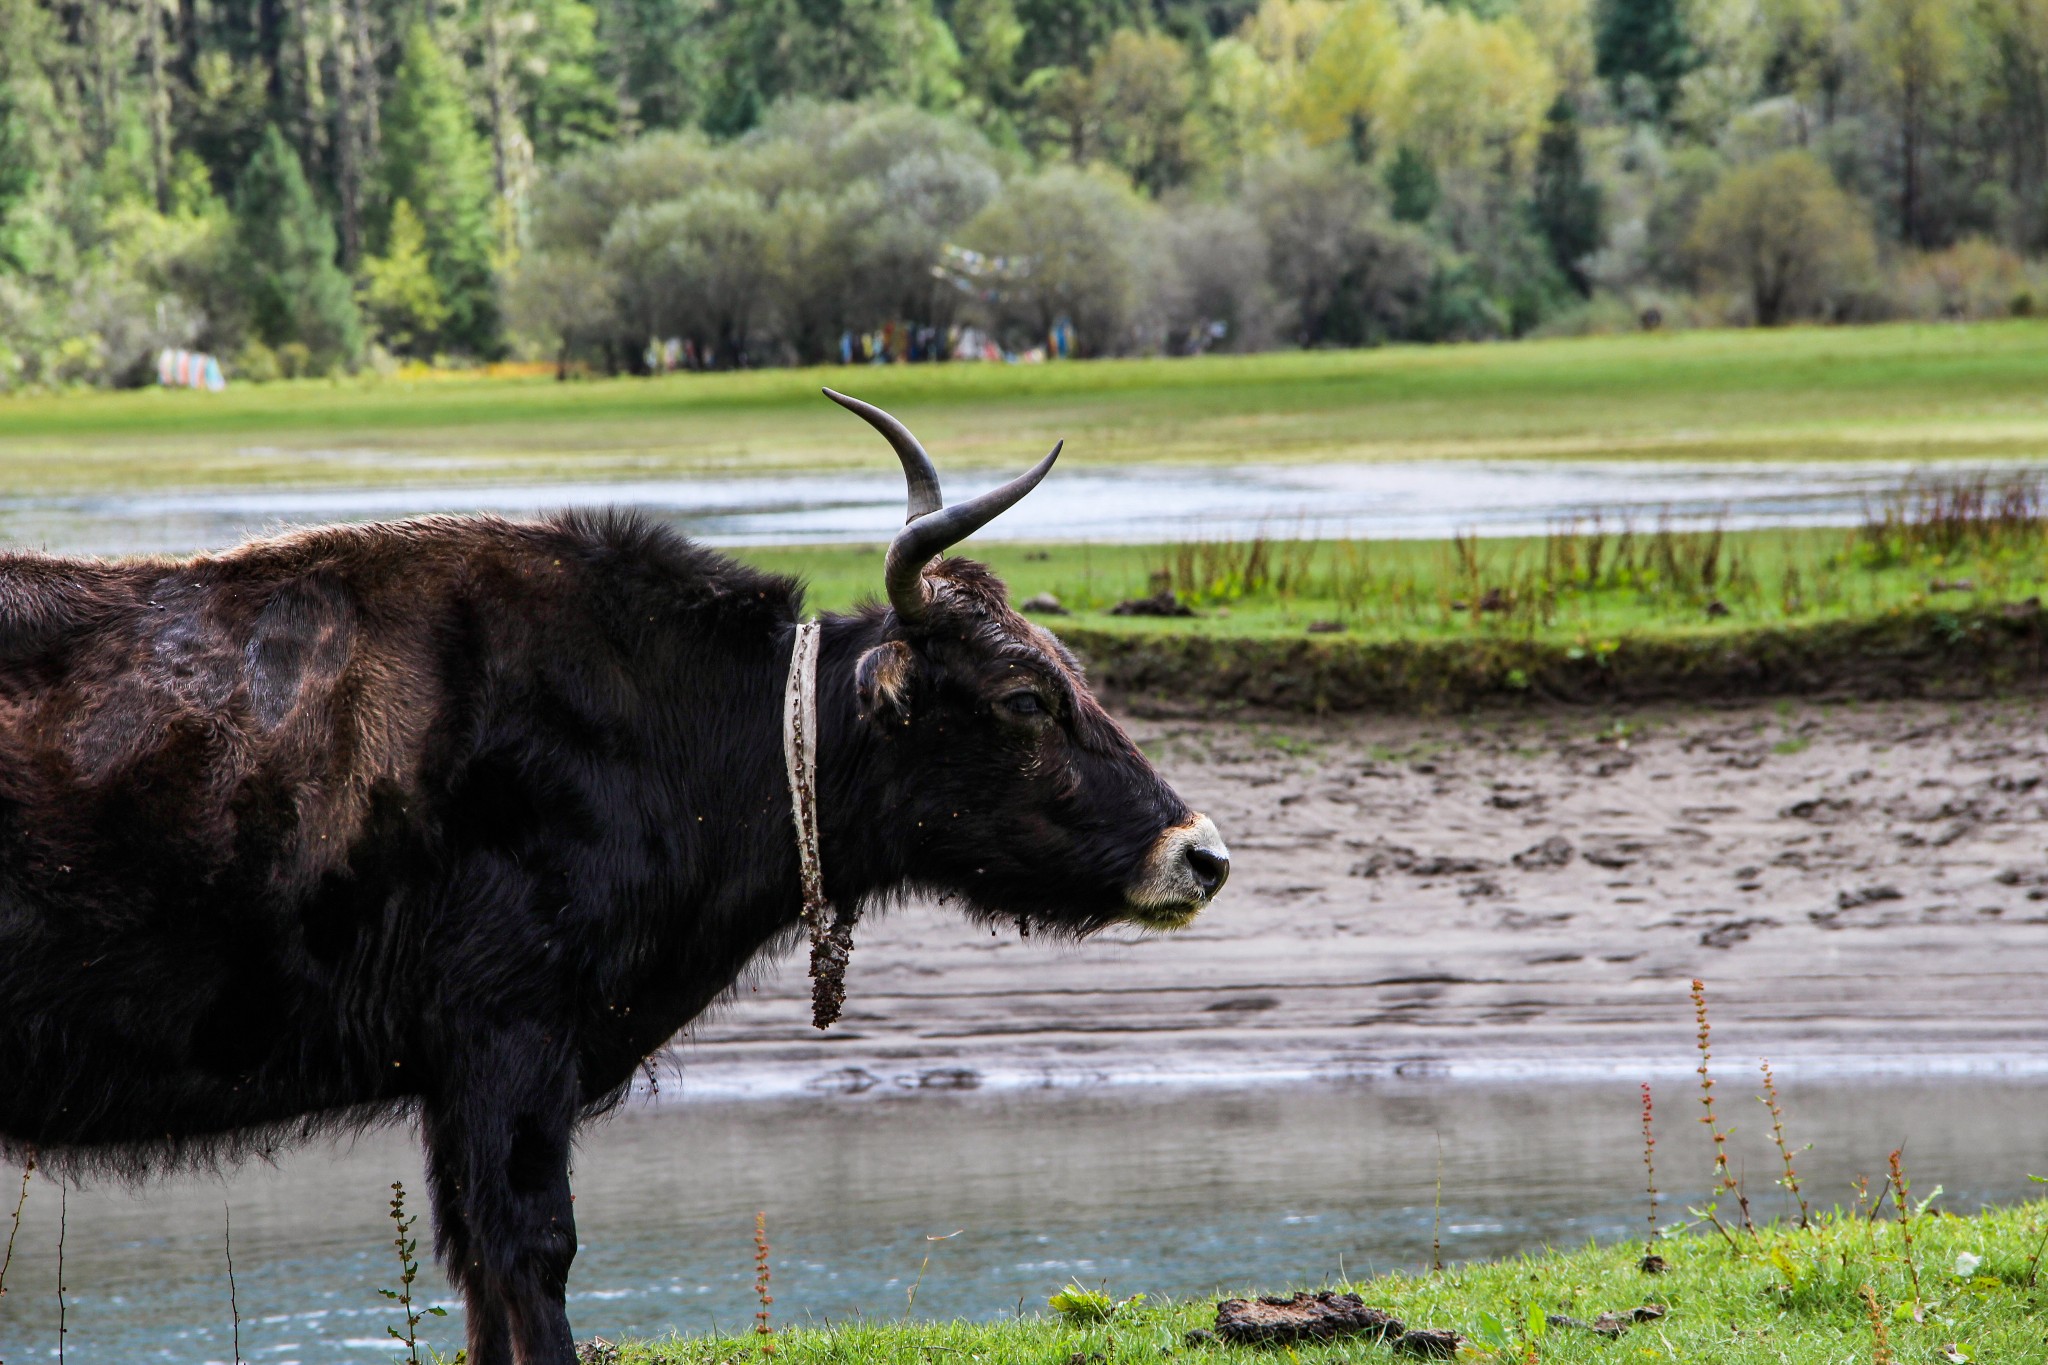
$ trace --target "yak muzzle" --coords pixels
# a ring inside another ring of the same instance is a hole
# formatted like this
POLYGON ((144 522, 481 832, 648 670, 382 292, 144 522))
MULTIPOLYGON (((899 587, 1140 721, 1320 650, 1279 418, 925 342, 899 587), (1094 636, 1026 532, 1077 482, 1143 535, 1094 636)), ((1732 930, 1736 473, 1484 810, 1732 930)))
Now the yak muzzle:
POLYGON ((1138 877, 1126 893, 1131 919, 1153 928, 1179 928, 1192 920, 1215 896, 1229 877, 1230 856, 1217 828, 1207 816, 1198 814, 1183 824, 1163 832, 1142 866, 1138 877))

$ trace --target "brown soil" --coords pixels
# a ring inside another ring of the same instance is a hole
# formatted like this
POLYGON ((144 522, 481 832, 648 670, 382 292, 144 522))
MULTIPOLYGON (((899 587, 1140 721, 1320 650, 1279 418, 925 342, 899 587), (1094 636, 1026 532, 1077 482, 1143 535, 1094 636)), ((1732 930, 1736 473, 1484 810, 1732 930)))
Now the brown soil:
POLYGON ((1236 869, 1220 901, 1180 934, 1111 933, 1077 946, 991 934, 932 907, 911 907, 858 930, 844 1023, 823 1038, 809 1030, 802 963, 786 964, 679 1045, 686 1091, 797 1088, 882 1094, 1028 1080, 1537 1073, 1544 1069, 1631 1075, 1685 1067, 1692 1046, 1688 980, 1706 980, 1719 1046, 1784 1064, 1893 1069, 1990 1062, 2034 1052, 2048 1009, 2038 970, 2048 939, 2048 703, 1915 702, 1495 716, 1464 722, 1369 718, 1281 723, 1142 721, 1133 729, 1190 801, 1212 814, 1232 846, 1236 869))

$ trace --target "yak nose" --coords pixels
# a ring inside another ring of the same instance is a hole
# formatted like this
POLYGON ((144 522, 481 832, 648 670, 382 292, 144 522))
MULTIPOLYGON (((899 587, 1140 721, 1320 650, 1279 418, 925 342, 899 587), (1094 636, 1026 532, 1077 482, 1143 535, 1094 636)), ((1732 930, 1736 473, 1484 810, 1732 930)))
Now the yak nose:
POLYGON ((1191 845, 1185 850, 1184 858, 1205 898, 1213 898, 1229 878, 1230 860, 1227 851, 1220 846, 1191 845))

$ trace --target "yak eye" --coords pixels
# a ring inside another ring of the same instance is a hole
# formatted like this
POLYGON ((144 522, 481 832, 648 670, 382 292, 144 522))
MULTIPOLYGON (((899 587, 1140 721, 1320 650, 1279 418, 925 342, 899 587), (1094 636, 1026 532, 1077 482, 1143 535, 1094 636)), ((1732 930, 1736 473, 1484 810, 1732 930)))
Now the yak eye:
POLYGON ((1004 696, 1000 703, 1006 711, 1015 716, 1028 717, 1043 714, 1046 709, 1036 693, 1028 690, 1021 690, 1004 696))

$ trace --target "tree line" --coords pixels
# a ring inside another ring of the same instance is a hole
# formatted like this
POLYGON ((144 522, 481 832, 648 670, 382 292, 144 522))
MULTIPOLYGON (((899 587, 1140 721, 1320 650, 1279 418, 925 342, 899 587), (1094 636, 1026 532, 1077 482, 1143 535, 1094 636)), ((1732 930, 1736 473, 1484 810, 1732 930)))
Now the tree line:
POLYGON ((141 383, 163 346, 205 348, 244 378, 328 373, 407 360, 478 361, 518 354, 607 371, 973 355, 1163 353, 1494 337, 1663 324, 2001 315, 2033 309, 2048 237, 2048 0, 0 0, 0 386, 141 383))

